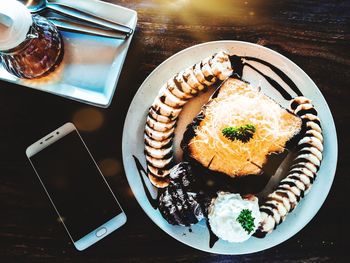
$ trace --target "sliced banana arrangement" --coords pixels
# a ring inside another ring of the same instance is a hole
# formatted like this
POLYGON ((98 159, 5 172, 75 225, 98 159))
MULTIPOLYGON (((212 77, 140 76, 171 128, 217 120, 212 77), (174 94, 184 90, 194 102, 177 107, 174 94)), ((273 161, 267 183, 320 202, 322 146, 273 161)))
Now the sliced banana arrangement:
POLYGON ((163 85, 154 101, 150 107, 146 122, 144 139, 145 143, 145 152, 147 164, 147 171, 149 179, 154 186, 161 188, 168 186, 169 182, 168 176, 170 169, 173 165, 172 160, 172 140, 174 133, 177 118, 187 101, 219 80, 223 80, 230 76, 233 72, 228 54, 224 52, 219 52, 213 56, 209 57, 177 74, 173 77, 164 85, 163 85))
POLYGON ((278 224, 282 223, 288 213, 292 211, 297 206, 300 201, 309 191, 314 181, 322 160, 323 144, 323 139, 321 125, 315 109, 310 100, 304 97, 296 97, 291 102, 291 110, 302 118, 305 123, 306 129, 304 137, 298 142, 297 149, 297 154, 286 178, 281 181, 275 191, 268 195, 266 200, 260 207, 261 219, 260 225, 256 233, 257 236, 264 236, 274 230, 278 224))

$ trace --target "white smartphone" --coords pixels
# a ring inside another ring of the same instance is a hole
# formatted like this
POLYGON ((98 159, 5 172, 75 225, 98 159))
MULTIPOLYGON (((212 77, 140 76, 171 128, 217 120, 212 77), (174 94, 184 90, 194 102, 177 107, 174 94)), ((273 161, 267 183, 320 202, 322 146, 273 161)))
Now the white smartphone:
POLYGON ((27 148, 26 154, 49 198, 73 243, 78 250, 83 250, 100 240, 121 226, 126 222, 126 216, 85 144, 77 130, 72 123, 67 123, 61 127, 36 142, 27 148))

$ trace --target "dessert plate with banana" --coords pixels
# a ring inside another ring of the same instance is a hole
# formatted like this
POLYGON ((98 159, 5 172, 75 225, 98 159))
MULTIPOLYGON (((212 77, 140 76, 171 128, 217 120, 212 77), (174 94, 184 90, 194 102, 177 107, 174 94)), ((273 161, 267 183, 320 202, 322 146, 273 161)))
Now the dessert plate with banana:
POLYGON ((216 41, 193 46, 176 54, 164 62, 153 71, 140 87, 131 104, 125 121, 123 137, 123 160, 128 181, 136 198, 146 213, 157 225, 174 238, 192 247, 213 253, 226 254, 245 254, 263 250, 281 243, 300 231, 317 213, 331 188, 337 163, 337 138, 333 119, 327 103, 315 84, 302 69, 285 57, 272 50, 255 44, 236 41, 216 41))

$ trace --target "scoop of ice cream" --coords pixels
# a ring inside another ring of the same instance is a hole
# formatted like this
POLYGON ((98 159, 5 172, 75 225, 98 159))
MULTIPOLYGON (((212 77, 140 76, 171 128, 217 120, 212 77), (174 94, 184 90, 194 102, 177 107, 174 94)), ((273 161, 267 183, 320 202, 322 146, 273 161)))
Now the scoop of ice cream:
POLYGON ((231 242, 242 242, 248 239, 255 231, 259 225, 260 215, 258 200, 254 195, 244 199, 238 194, 219 192, 217 198, 213 199, 209 209, 208 217, 211 229, 221 239, 231 242))
POLYGON ((159 198, 159 209, 163 217, 171 224, 176 225, 180 225, 189 226, 198 222, 204 217, 202 209, 200 204, 199 197, 197 193, 193 191, 192 187, 195 182, 195 178, 191 170, 189 163, 182 162, 175 166, 173 168, 170 172, 170 178, 171 178, 169 186, 164 191, 159 198))

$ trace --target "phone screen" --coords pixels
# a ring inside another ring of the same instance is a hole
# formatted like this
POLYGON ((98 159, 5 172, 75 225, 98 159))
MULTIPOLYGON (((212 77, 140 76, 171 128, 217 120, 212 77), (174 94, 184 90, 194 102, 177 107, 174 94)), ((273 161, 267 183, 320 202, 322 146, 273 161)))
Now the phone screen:
POLYGON ((97 167, 76 130, 71 132, 34 155, 30 159, 38 175, 39 176, 73 240, 75 242, 122 212, 120 207, 97 167))

